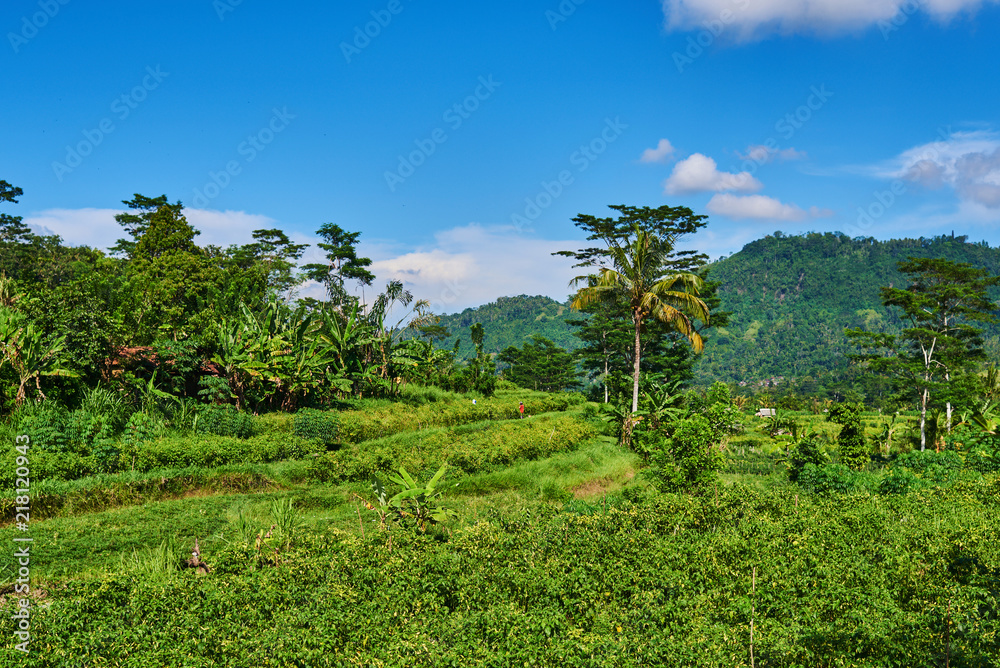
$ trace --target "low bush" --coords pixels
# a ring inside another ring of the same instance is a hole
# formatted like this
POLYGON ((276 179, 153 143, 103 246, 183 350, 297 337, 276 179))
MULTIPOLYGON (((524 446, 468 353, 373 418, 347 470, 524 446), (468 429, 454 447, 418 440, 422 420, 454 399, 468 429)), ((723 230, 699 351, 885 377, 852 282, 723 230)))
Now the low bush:
POLYGON ((819 495, 827 496, 835 494, 872 493, 878 485, 878 478, 876 474, 856 471, 842 464, 828 464, 821 466, 811 463, 805 465, 800 472, 798 478, 799 485, 806 490, 819 495))
POLYGON ((520 401, 524 401, 527 416, 549 412, 564 411, 585 401, 581 394, 569 393, 546 393, 523 390, 516 392, 497 392, 493 397, 473 400, 466 397, 458 401, 434 402, 416 406, 409 406, 393 403, 369 407, 362 411, 346 411, 339 413, 339 435, 342 443, 357 443, 409 431, 425 429, 432 427, 447 427, 489 420, 507 420, 521 418, 517 408, 520 401))
POLYGON ((303 408, 293 415, 293 432, 298 438, 318 440, 323 443, 328 450, 339 442, 339 421, 336 413, 307 408, 303 408))
POLYGON ((264 434, 247 439, 204 435, 187 438, 165 437, 147 443, 139 449, 134 467, 135 471, 149 471, 160 468, 211 467, 244 463, 261 463, 292 459, 299 459, 326 447, 316 441, 303 439, 294 435, 274 434, 264 434))
POLYGON ((382 439, 351 445, 317 458, 310 468, 312 479, 331 482, 368 480, 372 475, 394 472, 402 465, 417 477, 432 475, 443 461, 453 468, 468 474, 482 472, 509 465, 517 461, 534 459, 574 449, 596 435, 595 427, 569 416, 551 416, 547 415, 528 420, 505 422, 484 422, 447 428, 427 429, 418 435, 400 434, 382 439))
POLYGON ((657 481, 659 487, 665 491, 675 491, 694 490, 710 485, 718 479, 718 473, 723 463, 721 452, 715 444, 718 436, 707 417, 695 415, 677 423, 672 436, 658 441, 658 447, 651 446, 651 467, 648 474, 657 481))
MULTIPOLYGON (((609 496, 608 503, 567 502, 564 513, 542 506, 518 514, 499 512, 443 541, 405 530, 371 530, 363 537, 336 531, 297 533, 293 545, 259 550, 249 535, 203 557, 214 569, 205 578, 184 570, 155 579, 126 572, 65 582, 50 588, 48 601, 32 610, 32 648, 42 648, 18 659, 25 668, 73 668, 92 665, 345 666, 701 666, 750 667, 752 646, 755 666, 994 666, 1000 664, 996 612, 1000 607, 1000 515, 994 481, 952 493, 926 490, 885 503, 861 497, 830 499, 756 493, 740 486, 720 490, 719 498, 666 495, 637 506, 609 496)), ((165 537, 154 536, 146 547, 159 546, 165 537)))
POLYGON ((243 439, 251 438, 256 432, 254 421, 254 416, 237 410, 234 406, 226 405, 211 405, 203 408, 199 411, 196 427, 196 433, 238 438, 243 439))

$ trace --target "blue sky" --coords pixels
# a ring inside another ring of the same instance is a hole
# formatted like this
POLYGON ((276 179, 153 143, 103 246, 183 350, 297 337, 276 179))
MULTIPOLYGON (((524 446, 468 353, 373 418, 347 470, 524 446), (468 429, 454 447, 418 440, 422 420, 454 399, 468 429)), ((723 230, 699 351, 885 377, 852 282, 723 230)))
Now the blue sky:
POLYGON ((709 226, 686 243, 716 258, 771 232, 839 231, 882 239, 952 232, 1000 246, 1000 48, 1000 4, 995 0, 677 0, 614 3, 591 0, 485 3, 414 0, 280 3, 269 0, 178 0, 167 2, 6 0, 0 19, 4 104, 0 111, 0 177, 24 189, 20 203, 3 209, 72 243, 105 248, 122 235, 112 216, 133 193, 182 200, 203 244, 247 243, 253 229, 278 226, 300 241, 316 241, 314 230, 327 221, 361 233, 361 253, 372 258, 380 283, 395 277, 443 313, 523 292, 565 298, 573 269, 551 251, 579 247, 582 237, 570 220, 578 214, 608 215, 607 204, 683 205, 709 217, 709 226))

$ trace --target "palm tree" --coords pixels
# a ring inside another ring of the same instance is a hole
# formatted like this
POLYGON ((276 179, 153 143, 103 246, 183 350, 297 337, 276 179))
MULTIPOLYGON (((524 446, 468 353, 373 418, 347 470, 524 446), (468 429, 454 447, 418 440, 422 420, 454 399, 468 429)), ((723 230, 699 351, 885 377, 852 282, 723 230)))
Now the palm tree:
POLYGON ((703 279, 690 272, 664 272, 672 244, 633 222, 631 233, 623 237, 607 237, 609 248, 606 255, 613 267, 601 267, 598 276, 578 276, 570 284, 589 283, 578 290, 571 306, 579 310, 597 301, 612 300, 622 294, 629 304, 635 331, 634 350, 632 413, 638 410, 642 326, 649 316, 670 325, 689 339, 696 352, 703 351, 703 340, 692 324, 692 317, 707 324, 709 318, 708 307, 697 295, 703 286, 703 279))

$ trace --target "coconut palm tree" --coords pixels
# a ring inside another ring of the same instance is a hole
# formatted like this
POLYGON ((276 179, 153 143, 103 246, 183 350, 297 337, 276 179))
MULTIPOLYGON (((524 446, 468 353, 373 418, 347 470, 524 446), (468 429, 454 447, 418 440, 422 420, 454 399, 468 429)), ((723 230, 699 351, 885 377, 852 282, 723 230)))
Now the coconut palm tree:
POLYGON ((681 271, 674 272, 664 271, 669 253, 673 250, 672 243, 643 228, 638 222, 632 222, 630 234, 622 236, 608 236, 609 247, 605 255, 611 266, 602 266, 597 276, 590 275, 576 277, 570 284, 575 286, 586 282, 586 287, 579 288, 571 305, 575 309, 579 310, 597 301, 610 301, 623 294, 630 308, 635 334, 634 347, 632 413, 638 410, 641 351, 641 329, 649 317, 669 324, 689 339, 696 352, 703 350, 703 341, 692 323, 692 318, 708 323, 708 306, 697 296, 703 285, 702 279, 693 273, 681 271))

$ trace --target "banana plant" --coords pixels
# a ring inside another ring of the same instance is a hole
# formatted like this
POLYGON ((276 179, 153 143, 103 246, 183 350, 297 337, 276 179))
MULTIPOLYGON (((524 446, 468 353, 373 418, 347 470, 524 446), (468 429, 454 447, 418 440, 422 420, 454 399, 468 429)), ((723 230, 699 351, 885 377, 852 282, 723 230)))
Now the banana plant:
POLYGON ((443 491, 439 485, 448 467, 445 462, 429 482, 422 486, 413 479, 403 466, 399 468, 399 475, 390 475, 389 479, 403 489, 389 500, 389 505, 395 509, 401 520, 412 519, 425 532, 428 525, 446 522, 457 517, 455 511, 446 508, 439 503, 443 491))
POLYGON ((65 352, 66 334, 49 341, 35 328, 34 323, 26 322, 22 315, 3 307, 0 311, 0 368, 5 364, 10 365, 18 379, 18 389, 15 396, 15 405, 20 406, 27 399, 28 389, 32 381, 39 398, 44 400, 45 396, 41 388, 41 377, 77 377, 77 374, 60 366, 64 360, 65 352))

